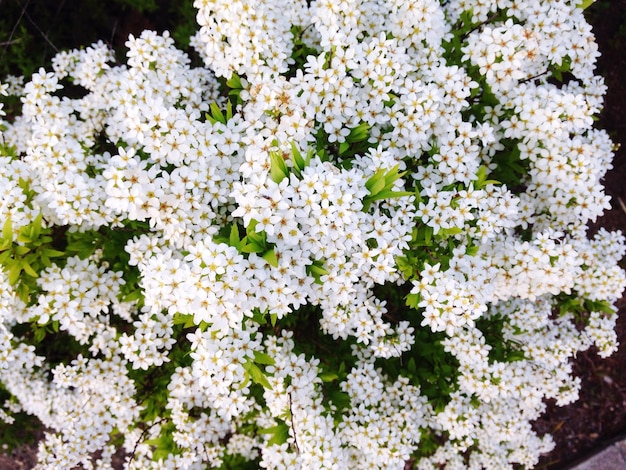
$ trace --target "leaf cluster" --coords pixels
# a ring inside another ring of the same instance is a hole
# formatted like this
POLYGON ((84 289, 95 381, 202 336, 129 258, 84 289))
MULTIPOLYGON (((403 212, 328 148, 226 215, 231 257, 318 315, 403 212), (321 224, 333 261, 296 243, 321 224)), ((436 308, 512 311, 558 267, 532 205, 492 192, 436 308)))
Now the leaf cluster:
POLYGON ((11 218, 6 219, 2 229, 2 236, 0 240, 0 265, 7 272, 9 282, 15 289, 20 299, 27 304, 31 301, 31 294, 39 289, 36 282, 42 269, 52 266, 51 258, 61 257, 64 253, 53 248, 52 228, 43 227, 43 217, 40 212, 32 222, 19 228, 16 239, 11 218))

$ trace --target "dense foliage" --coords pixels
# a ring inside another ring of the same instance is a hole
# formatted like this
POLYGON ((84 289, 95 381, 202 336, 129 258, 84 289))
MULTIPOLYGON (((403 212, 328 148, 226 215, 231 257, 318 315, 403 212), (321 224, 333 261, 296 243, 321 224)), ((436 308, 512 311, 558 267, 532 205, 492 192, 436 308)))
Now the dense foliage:
POLYGON ((420 468, 531 468, 552 445, 550 436, 536 436, 531 427, 549 397, 564 405, 576 399, 580 383, 571 373, 569 358, 593 345, 605 356, 616 350, 614 303, 626 284, 624 273, 617 264, 625 252, 623 235, 602 230, 587 238, 586 224, 609 206, 600 181, 611 167, 612 143, 605 132, 592 127, 606 87, 593 72, 597 49, 580 5, 566 0, 402 1, 197 0, 199 30, 191 42, 206 64, 196 68, 168 35, 149 32, 128 39, 127 63, 120 64, 104 42, 55 55, 50 72, 42 69, 27 79, 8 77, 3 86, 8 116, 2 121, 0 279, 0 382, 8 396, 0 417, 9 424, 20 411, 37 417, 49 430, 39 449, 40 468, 110 468, 112 453, 125 448, 127 468, 404 468, 408 461, 420 468))

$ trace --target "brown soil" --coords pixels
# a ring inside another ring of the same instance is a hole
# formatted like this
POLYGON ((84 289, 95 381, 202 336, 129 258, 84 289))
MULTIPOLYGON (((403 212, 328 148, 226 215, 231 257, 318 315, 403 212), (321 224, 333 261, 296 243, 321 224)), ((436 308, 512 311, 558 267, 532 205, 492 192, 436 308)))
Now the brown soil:
MULTIPOLYGON (((556 450, 543 458, 538 468, 551 470, 562 469, 596 451, 626 431, 626 297, 618 301, 619 317, 616 330, 621 345, 617 353, 606 359, 600 358, 593 349, 579 354, 574 363, 574 373, 582 379, 582 387, 579 401, 561 408, 550 403, 546 414, 536 422, 536 430, 542 433, 551 433, 556 441, 556 450)), ((599 127, 608 130, 615 143, 621 146, 614 159, 614 169, 608 173, 605 182, 606 191, 612 198, 612 208, 591 228, 604 227, 609 230, 620 230, 626 234, 626 81, 624 77, 626 70, 626 57, 623 52, 626 45, 626 0, 597 2, 591 9, 591 19, 602 56, 598 63, 598 70, 605 78, 608 90, 605 100, 605 108, 600 117, 599 127)))

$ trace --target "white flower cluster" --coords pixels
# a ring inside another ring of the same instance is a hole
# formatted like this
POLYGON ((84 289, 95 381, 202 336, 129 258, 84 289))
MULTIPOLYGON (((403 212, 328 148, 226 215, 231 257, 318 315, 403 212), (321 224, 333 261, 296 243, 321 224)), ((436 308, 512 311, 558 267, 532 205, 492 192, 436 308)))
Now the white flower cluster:
POLYGON ((126 65, 113 65, 115 56, 103 43, 56 55, 51 72, 41 69, 21 87, 16 79, 0 91, 21 95, 22 113, 4 118, 0 172, 0 221, 11 220, 9 242, 17 254, 39 253, 24 235, 40 214, 56 248, 69 253, 43 265, 28 295, 10 272, 0 271, 0 383, 20 403, 0 412, 7 423, 18 407, 38 417, 50 430, 40 448, 40 468, 109 468, 117 445, 127 451, 126 468, 207 468, 250 459, 269 469, 403 468, 411 460, 420 468, 531 468, 552 445, 550 436, 536 436, 530 423, 544 411, 544 397, 565 404, 575 400, 580 386, 568 362, 577 352, 595 345, 602 356, 616 351, 614 303, 626 285, 619 263, 625 252, 623 235, 602 230, 588 239, 585 226, 610 205, 600 181, 611 167, 612 143, 605 132, 591 128, 606 88, 593 71, 597 48, 577 2, 568 0, 423 1, 315 0, 195 0, 200 28, 192 41, 207 66, 194 68, 168 35, 148 32, 129 39, 126 65), (28 327, 67 338, 71 359, 50 358, 34 346, 28 327), (82 96, 62 96, 68 82, 83 90, 82 96))

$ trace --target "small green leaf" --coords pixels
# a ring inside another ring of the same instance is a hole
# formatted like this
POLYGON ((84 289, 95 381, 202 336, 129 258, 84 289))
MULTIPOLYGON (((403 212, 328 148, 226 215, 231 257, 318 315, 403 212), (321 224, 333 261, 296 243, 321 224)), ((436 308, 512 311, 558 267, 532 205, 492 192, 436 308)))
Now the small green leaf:
POLYGON ((274 365, 275 361, 272 357, 267 354, 263 353, 259 351, 254 351, 254 362, 258 364, 270 365, 274 365))
POLYGON ((65 253, 61 251, 56 250, 49 248, 45 248, 40 252, 46 256, 51 258, 63 256, 65 253))
POLYGON ((187 322, 189 318, 193 318, 193 314, 188 314, 176 313, 173 317, 173 324, 175 325, 179 324, 183 324, 187 322))
POLYGON ((0 255, 0 265, 5 266, 6 266, 8 260, 11 259, 11 255, 12 255, 11 251, 7 251, 9 250, 1 252, 0 255))
POLYGON ((340 410, 345 409, 350 406, 350 398, 348 394, 339 390, 332 390, 328 393, 328 397, 333 404, 340 410))
POLYGON ((264 373, 255 363, 250 360, 243 363, 243 367, 250 376, 253 382, 271 390, 272 388, 264 373))
POLYGON ((20 275, 22 271, 21 267, 21 263, 16 260, 14 260, 11 265, 9 269, 8 279, 9 283, 13 286, 18 282, 20 275))
POLYGON ((29 244, 31 243, 36 239, 32 237, 32 232, 29 227, 30 226, 24 226, 22 227, 21 227, 18 234, 17 241, 20 243, 29 244))
POLYGON ((372 189, 375 185, 379 185, 378 181, 382 180, 383 182, 383 188, 384 186, 384 175, 385 171, 384 169, 380 169, 366 181, 365 185, 368 190, 371 194, 376 194, 372 189))
POLYGON ((277 268, 278 266, 278 260, 275 252, 273 248, 263 253, 262 258, 268 262, 272 267, 277 268))
POLYGON ((487 179, 487 170, 486 166, 482 165, 477 172, 477 177, 474 184, 475 189, 482 189, 491 184, 494 185, 498 185, 502 182, 494 179, 487 179))
POLYGON ((265 251, 265 245, 262 245, 255 241, 246 244, 241 247, 240 250, 243 253, 261 253, 265 251))
POLYGON ((140 289, 136 289, 132 291, 123 296, 120 300, 123 302, 133 302, 141 300, 144 298, 143 293, 140 289))
POLYGON ((267 319, 265 314, 257 309, 255 309, 252 316, 252 320, 260 325, 264 325, 267 323, 267 319))
POLYGON ((457 235, 463 233, 463 229, 459 227, 452 227, 448 228, 441 228, 439 232, 439 235, 444 238, 451 236, 457 235))
POLYGON ((30 298, 30 290, 29 286, 25 283, 20 283, 17 287, 16 289, 18 297, 25 303, 27 304, 29 302, 30 298))
POLYGON ((385 188, 386 184, 384 177, 379 179, 375 180, 372 184, 369 189, 370 193, 371 196, 375 196, 381 192, 385 188))
POLYGON ((419 293, 410 293, 406 295, 405 300, 405 304, 409 307, 413 309, 417 309, 418 305, 421 300, 421 297, 419 293))
POLYGON ((232 105, 230 101, 227 101, 226 112, 226 121, 229 121, 231 118, 232 120, 233 114, 232 105))
POLYGON ((267 235, 265 231, 261 230, 257 232, 256 229, 257 224, 255 222, 254 227, 251 231, 250 226, 248 227, 247 234, 246 238, 249 243, 255 243, 264 248, 262 251, 266 251, 265 250, 267 243, 267 235))
POLYGON ((30 248, 26 246, 18 245, 15 248, 15 253, 20 256, 25 254, 29 252, 30 250, 30 248))
POLYGON ((10 249, 13 243, 11 239, 7 239, 3 238, 0 241, 0 251, 6 251, 10 249))
POLYGON ((37 344, 42 342, 46 335, 46 333, 45 328, 41 327, 40 328, 36 328, 34 331, 34 342, 37 344))
POLYGON ((2 236, 3 240, 5 240, 12 241, 13 237, 13 231, 12 222, 11 217, 7 218, 3 226, 2 232, 2 236))
POLYGON ((366 140, 369 136, 370 125, 367 123, 363 123, 351 129, 349 134, 346 138, 347 143, 353 143, 360 142, 366 140))
POLYGON ((395 198, 402 197, 411 196, 415 193, 406 191, 393 191, 388 189, 384 189, 376 194, 370 194, 364 198, 363 209, 366 213, 368 211, 370 206, 374 201, 378 200, 382 200, 395 198))
POLYGON ((259 429, 257 432, 260 434, 270 434, 273 436, 269 439, 268 444, 270 446, 275 445, 279 445, 283 444, 288 441, 289 435, 289 426, 286 424, 281 422, 275 426, 269 428, 259 429))
POLYGON ((428 225, 422 224, 417 228, 416 232, 413 237, 413 243, 418 246, 432 246, 432 238, 434 233, 434 229, 428 225))
POLYGON ((270 159, 270 177, 274 182, 279 183, 290 173, 283 158, 279 151, 269 151, 270 159))
POLYGON ((322 381, 326 383, 335 381, 340 377, 337 373, 330 371, 327 372, 324 372, 319 375, 319 377, 322 381))
POLYGON ((233 89, 241 89, 243 88, 240 77, 236 74, 233 74, 230 79, 228 79, 226 83, 229 88, 233 89))
POLYGON ((467 247, 466 251, 466 255, 470 256, 474 256, 478 253, 479 247, 476 245, 471 245, 467 247))
POLYGON ((403 275, 405 279, 409 280, 412 279, 415 273, 415 269, 413 265, 407 257, 402 256, 398 256, 395 260, 397 266, 400 271, 403 275))
POLYGON ((322 284, 321 277, 330 273, 323 267, 323 261, 315 260, 312 264, 307 266, 306 269, 307 273, 315 278, 315 283, 322 284))
POLYGON ((214 120, 223 124, 224 124, 228 123, 224 115, 215 102, 212 102, 210 106, 211 115, 214 120))
POLYGON ((25 273, 32 277, 37 278, 38 276, 37 272, 33 269, 31 265, 24 259, 21 262, 22 268, 25 273))
POLYGON ((234 222, 231 226, 231 228, 229 238, 229 244, 234 247, 238 248, 240 244, 240 240, 239 231, 237 226, 234 222))
POLYGON ((292 140, 291 145, 291 152, 294 163, 296 167, 300 170, 304 169, 305 165, 305 162, 300 151, 299 150, 296 144, 292 140))
POLYGON ((38 238, 41 233, 43 216, 41 212, 39 212, 39 213, 36 217, 29 225, 32 229, 31 235, 32 239, 34 239, 38 238))

